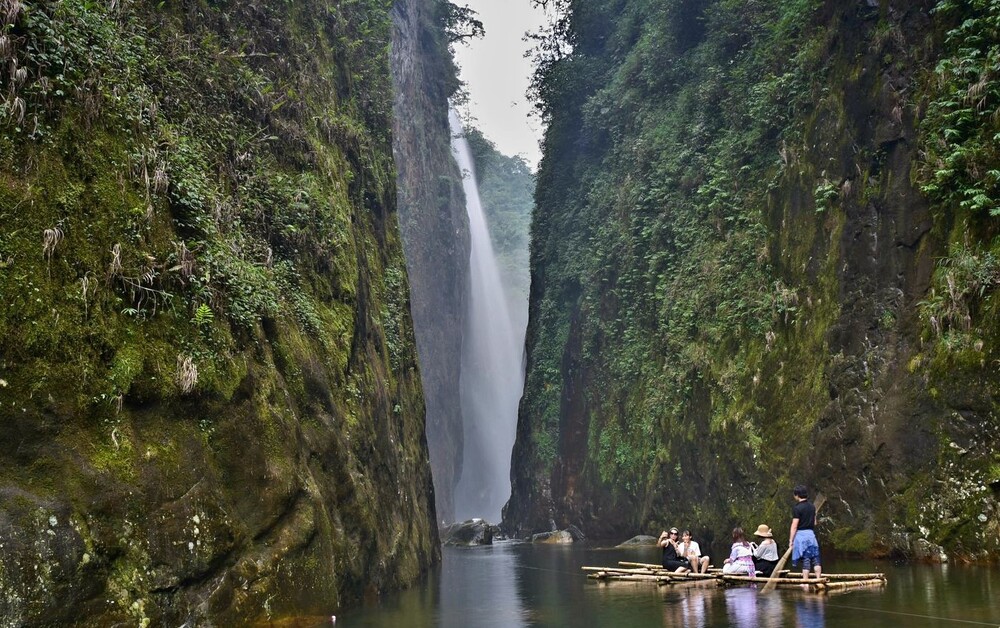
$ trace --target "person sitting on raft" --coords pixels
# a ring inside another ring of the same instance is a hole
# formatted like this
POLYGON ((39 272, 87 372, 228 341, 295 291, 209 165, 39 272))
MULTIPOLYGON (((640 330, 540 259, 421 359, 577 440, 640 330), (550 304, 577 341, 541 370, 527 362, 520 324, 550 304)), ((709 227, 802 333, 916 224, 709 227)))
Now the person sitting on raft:
POLYGON ((680 553, 683 557, 687 558, 692 568, 695 573, 706 573, 709 565, 709 556, 702 556, 699 544, 695 540, 694 542, 690 531, 686 530, 681 535, 682 541, 680 544, 680 553))
POLYGON ((769 526, 760 523, 754 535, 763 539, 759 545, 753 550, 753 557, 757 572, 761 572, 764 577, 770 577, 779 560, 779 556, 777 543, 773 540, 773 534, 769 526))
POLYGON ((678 532, 677 528, 671 528, 669 532, 663 531, 658 540, 657 545, 663 549, 662 558, 662 567, 677 573, 688 573, 691 566, 687 559, 680 554, 678 546, 678 532))
POLYGON ((756 576, 756 569, 753 560, 753 552, 750 544, 746 541, 745 534, 742 528, 737 527, 733 529, 732 536, 733 543, 731 547, 731 553, 729 558, 725 559, 722 570, 724 575, 745 575, 751 577, 756 576))

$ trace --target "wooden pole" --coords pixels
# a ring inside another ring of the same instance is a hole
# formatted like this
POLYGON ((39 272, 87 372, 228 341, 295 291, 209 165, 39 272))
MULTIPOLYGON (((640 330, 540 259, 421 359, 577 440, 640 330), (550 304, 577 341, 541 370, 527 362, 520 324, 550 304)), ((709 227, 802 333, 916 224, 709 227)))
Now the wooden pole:
POLYGON ((744 576, 723 575, 721 579, 727 582, 769 583, 782 584, 796 584, 800 585, 804 584, 813 585, 827 583, 826 577, 816 579, 812 578, 807 581, 800 578, 781 578, 779 577, 763 578, 744 576))
POLYGON ((885 585, 886 581, 880 578, 875 578, 873 579, 861 580, 845 581, 821 583, 817 586, 821 590, 835 590, 859 587, 874 586, 881 586, 885 585))
MULTIPOLYGON (((830 580, 835 580, 856 581, 877 579, 884 580, 886 576, 882 573, 841 574, 825 573, 824 572, 823 577, 830 580)), ((801 579, 802 577, 801 573, 794 573, 790 572, 784 577, 801 579)))
POLYGON ((661 569, 657 570, 652 570, 641 568, 633 569, 627 568, 582 566, 580 570, 587 571, 603 571, 620 573, 643 574, 650 574, 651 571, 669 573, 671 573, 666 570, 661 569))
MULTIPOLYGON (((793 549, 793 539, 790 539, 788 548, 776 566, 770 580, 769 580, 760 593, 769 593, 774 587, 771 581, 775 578, 777 573, 783 570, 785 564, 792 553, 793 549)), ((820 509, 826 500, 824 494, 818 493, 815 500, 814 528, 818 521, 818 514, 820 509)))
POLYGON ((718 579, 718 574, 705 574, 690 572, 683 574, 678 574, 670 573, 671 577, 677 580, 697 580, 718 579))
POLYGON ((619 561, 617 565, 624 567, 646 568, 649 569, 660 570, 665 569, 659 564, 654 564, 642 563, 623 561, 619 561))
POLYGON ((589 574, 588 578, 606 581, 652 582, 659 585, 670 584, 672 579, 658 576, 649 576, 621 574, 609 574, 601 572, 589 574))

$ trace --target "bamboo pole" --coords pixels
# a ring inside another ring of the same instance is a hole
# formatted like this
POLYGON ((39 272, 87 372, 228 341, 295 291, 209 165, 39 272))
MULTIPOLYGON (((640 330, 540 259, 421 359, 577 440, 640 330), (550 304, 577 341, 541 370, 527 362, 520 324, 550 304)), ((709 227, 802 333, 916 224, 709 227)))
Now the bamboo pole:
POLYGON ((580 568, 582 571, 612 575, 631 575, 649 577, 653 577, 668 578, 679 575, 664 571, 653 571, 642 569, 630 569, 607 567, 593 567, 585 566, 580 568))
POLYGON ((656 564, 642 563, 623 561, 619 561, 617 564, 623 567, 631 567, 652 569, 659 570, 663 569, 662 565, 656 564))
POLYGON ((667 576, 652 574, 647 574, 623 572, 618 572, 611 570, 598 570, 588 574, 588 577, 605 578, 609 578, 613 577, 618 578, 626 577, 646 580, 669 579, 667 576))
POLYGON ((800 578, 789 578, 773 577, 769 578, 729 575, 725 575, 720 578, 727 582, 769 583, 770 582, 778 584, 796 584, 800 585, 805 584, 812 585, 827 583, 827 578, 811 579, 807 582, 800 578))
POLYGON ((690 572, 683 574, 670 573, 670 575, 673 579, 680 580, 693 580, 714 579, 718 579, 719 575, 704 573, 706 574, 690 572))
POLYGON ((876 579, 861 580, 830 582, 818 585, 819 590, 837 590, 857 587, 876 586, 883 586, 887 582, 883 579, 875 578, 876 579))
MULTIPOLYGON (((869 580, 876 579, 885 580, 885 575, 882 573, 871 573, 845 574, 823 573, 823 578, 840 581, 841 580, 846 580, 850 581, 857 580, 869 580)), ((784 577, 791 578, 797 578, 801 579, 802 576, 800 572, 792 572, 784 577)))
POLYGON ((807 585, 807 584, 801 582, 799 583, 777 583, 773 585, 776 588, 786 590, 801 590, 806 586, 810 592, 819 594, 818 593, 822 592, 821 584, 812 583, 807 585))
POLYGON ((672 579, 658 576, 644 576, 635 574, 631 575, 625 574, 609 574, 601 572, 589 574, 588 578, 606 581, 619 581, 642 582, 655 583, 659 585, 670 584, 672 579))

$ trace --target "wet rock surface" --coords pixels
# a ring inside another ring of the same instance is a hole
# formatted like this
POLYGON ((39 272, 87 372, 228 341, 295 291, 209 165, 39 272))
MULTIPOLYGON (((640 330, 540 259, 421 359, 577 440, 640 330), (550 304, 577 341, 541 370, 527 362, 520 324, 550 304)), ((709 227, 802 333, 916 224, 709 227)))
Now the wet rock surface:
POLYGON ((558 544, 570 544, 586 540, 585 535, 575 526, 571 526, 566 529, 546 532, 536 533, 531 536, 531 542, 535 543, 558 544))
POLYGON ((410 285, 410 308, 413 316, 422 384, 426 404, 427 438, 434 481, 438 522, 454 520, 454 490, 462 470, 463 430, 459 392, 462 341, 470 246, 469 228, 460 173, 451 152, 447 100, 457 85, 446 39, 435 21, 435 3, 422 0, 398 0, 393 9, 394 33, 391 59, 395 86, 393 148, 396 159, 399 219, 410 285))
POLYGON ((657 543, 657 538, 649 535, 637 535, 617 545, 616 547, 628 547, 651 546, 655 546, 657 543))
POLYGON ((495 539, 500 537, 499 528, 482 519, 474 519, 455 523, 440 529, 440 535, 443 546, 468 546, 491 545, 495 539))

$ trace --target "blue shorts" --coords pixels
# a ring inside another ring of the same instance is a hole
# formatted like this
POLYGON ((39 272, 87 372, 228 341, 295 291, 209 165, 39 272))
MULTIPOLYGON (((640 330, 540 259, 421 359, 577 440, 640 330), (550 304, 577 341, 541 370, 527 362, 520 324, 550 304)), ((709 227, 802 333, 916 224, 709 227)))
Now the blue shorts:
POLYGON ((820 558, 819 545, 813 530, 798 530, 794 539, 792 560, 794 565, 803 561, 803 568, 808 569, 812 566, 816 566, 821 564, 820 558))

